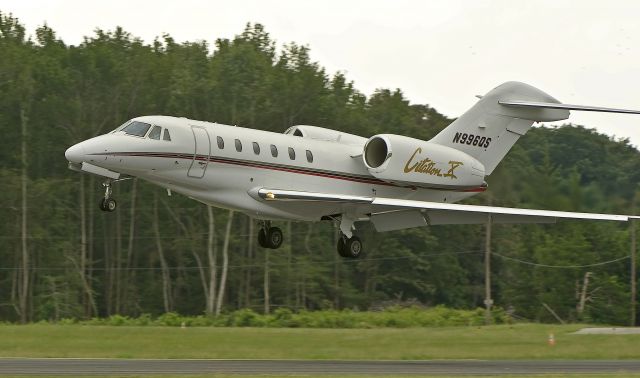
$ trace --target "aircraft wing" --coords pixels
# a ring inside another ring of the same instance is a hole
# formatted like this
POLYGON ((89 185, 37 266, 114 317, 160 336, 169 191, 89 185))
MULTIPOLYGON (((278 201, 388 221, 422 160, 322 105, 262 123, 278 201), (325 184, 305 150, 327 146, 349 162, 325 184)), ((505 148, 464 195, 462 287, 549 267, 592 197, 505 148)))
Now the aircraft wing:
POLYGON ((374 210, 369 217, 379 231, 384 231, 429 225, 450 224, 477 224, 486 223, 490 215, 492 223, 553 223, 558 219, 577 219, 588 220, 625 221, 640 218, 636 216, 610 214, 588 213, 502 207, 421 201, 390 198, 342 195, 328 193, 308 192, 260 188, 255 193, 259 199, 266 201, 314 201, 351 204, 358 205, 371 205, 374 210))

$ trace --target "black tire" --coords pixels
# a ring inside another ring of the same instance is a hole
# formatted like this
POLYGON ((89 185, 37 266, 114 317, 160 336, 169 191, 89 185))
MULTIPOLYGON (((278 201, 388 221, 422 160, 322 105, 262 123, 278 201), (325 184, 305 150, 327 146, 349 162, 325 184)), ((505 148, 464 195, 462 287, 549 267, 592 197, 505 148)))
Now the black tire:
POLYGON ((352 258, 357 258, 361 256, 363 250, 363 246, 361 240, 356 236, 354 236, 346 241, 345 246, 344 252, 347 257, 352 258))
POLYGON ((261 247, 266 248, 270 248, 267 244, 267 238, 265 229, 261 228, 258 232, 258 243, 261 247))
POLYGON ((271 249, 276 249, 280 247, 282 245, 283 241, 283 234, 281 230, 277 227, 270 227, 267 233, 267 243, 271 249))
POLYGON ((105 205, 105 200, 104 198, 100 200, 99 205, 100 210, 104 211, 104 212, 108 211, 105 205))
POLYGON ((345 246, 346 242, 345 241, 345 237, 342 237, 342 236, 338 239, 337 246, 337 251, 339 255, 340 256, 345 258, 349 256, 345 253, 345 246))
POLYGON ((117 202, 112 198, 108 198, 104 200, 104 205, 105 211, 112 212, 116 210, 117 206, 117 202))

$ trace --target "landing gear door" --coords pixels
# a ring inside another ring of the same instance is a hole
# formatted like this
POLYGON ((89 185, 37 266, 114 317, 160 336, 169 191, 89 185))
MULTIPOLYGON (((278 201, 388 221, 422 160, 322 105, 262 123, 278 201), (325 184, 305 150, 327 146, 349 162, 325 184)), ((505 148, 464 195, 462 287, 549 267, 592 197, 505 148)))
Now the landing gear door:
POLYGON ((194 137, 194 156, 188 171, 188 176, 195 178, 202 178, 205 174, 210 157, 211 147, 209 134, 205 128, 200 126, 190 126, 194 137))

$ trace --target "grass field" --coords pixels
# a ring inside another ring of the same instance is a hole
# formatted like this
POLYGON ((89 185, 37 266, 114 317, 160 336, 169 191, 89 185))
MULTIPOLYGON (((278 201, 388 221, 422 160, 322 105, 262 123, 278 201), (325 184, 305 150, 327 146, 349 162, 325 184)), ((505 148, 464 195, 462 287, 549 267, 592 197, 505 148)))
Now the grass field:
MULTIPOLYGON (((217 374, 211 375, 184 375, 180 376, 166 375, 142 375, 139 377, 150 378, 208 378, 212 377, 217 378, 255 378, 256 376, 245 375, 225 374, 221 375, 217 374)), ((362 378, 364 375, 261 375, 257 377, 264 378, 283 378, 294 377, 315 378, 362 378)), ((546 374, 542 375, 502 375, 496 376, 486 375, 482 375, 483 378, 567 378, 578 377, 578 375, 567 375, 546 374)), ((414 378, 451 378, 451 375, 445 376, 436 376, 430 375, 426 376, 416 375, 398 375, 394 376, 384 375, 376 375, 375 378, 405 378, 409 377, 414 378)), ((638 374, 617 374, 604 374, 588 375, 589 378, 605 378, 640 377, 638 374)), ((65 376, 45 376, 41 375, 35 376, 25 376, 21 375, 20 378, 56 378, 65 376)), ((110 378, 131 378, 131 375, 123 376, 107 376, 110 378)), ((84 376, 74 375, 74 378, 80 378, 84 376)), ((85 376, 88 378, 95 378, 95 376, 85 376)))
POLYGON ((36 324, 32 325, 0 325, 0 357, 99 357, 122 358, 207 358, 230 359, 363 359, 371 360, 472 359, 640 359, 640 335, 572 335, 581 325, 558 326, 554 325, 522 324, 511 326, 421 328, 399 329, 302 329, 280 328, 226 328, 120 327, 36 324), (550 333, 555 334, 556 346, 548 346, 547 339, 550 333))
MULTIPOLYGON (((145 375, 140 377, 149 378, 203 378, 207 377, 224 378, 254 378, 257 376, 243 375, 212 374, 214 375, 185 375, 181 376, 163 375, 145 375)), ((261 373, 260 378, 274 378, 297 377, 303 376, 305 378, 362 378, 362 375, 262 375, 261 373)), ((576 377, 579 375, 567 375, 545 374, 543 375, 502 375, 496 376, 482 375, 483 378, 553 378, 576 377)), ((636 377, 640 377, 638 374, 621 374, 602 374, 588 375, 589 378, 607 378, 636 377)), ((413 375, 408 376, 414 378, 428 377, 429 378, 451 378, 451 375, 445 376, 437 376, 429 375, 427 376, 413 375)), ((394 376, 384 375, 376 375, 375 378, 407 378, 407 375, 398 375, 394 376)), ((19 376, 22 378, 56 378, 61 376, 19 376)), ((111 378, 132 378, 131 374, 126 376, 108 376, 111 378)), ((83 377, 75 375, 75 378, 83 377)), ((95 376, 86 376, 88 377, 95 378, 95 376)))

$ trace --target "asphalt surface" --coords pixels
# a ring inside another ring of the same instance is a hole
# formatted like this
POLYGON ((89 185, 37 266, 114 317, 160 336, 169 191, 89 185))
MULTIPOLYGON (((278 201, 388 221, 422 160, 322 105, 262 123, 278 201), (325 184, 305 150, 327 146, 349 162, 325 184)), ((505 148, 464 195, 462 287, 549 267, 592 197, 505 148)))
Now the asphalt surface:
POLYGON ((640 334, 640 327, 598 327, 596 328, 583 328, 573 333, 576 334, 612 334, 623 335, 636 334, 640 334))
POLYGON ((537 374, 565 373, 580 374, 626 372, 640 373, 640 360, 596 361, 592 360, 586 361, 567 360, 563 361, 537 361, 505 360, 498 361, 478 360, 438 360, 416 361, 338 361, 316 360, 196 360, 112 359, 63 359, 29 358, 1 358, 0 363, 0 375, 119 375, 170 374, 176 375, 221 373, 230 374, 290 374, 294 375, 311 374, 347 374, 380 375, 384 374, 461 375, 537 374))

